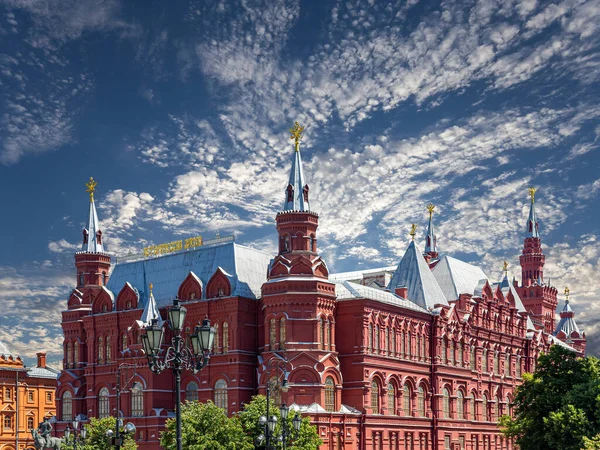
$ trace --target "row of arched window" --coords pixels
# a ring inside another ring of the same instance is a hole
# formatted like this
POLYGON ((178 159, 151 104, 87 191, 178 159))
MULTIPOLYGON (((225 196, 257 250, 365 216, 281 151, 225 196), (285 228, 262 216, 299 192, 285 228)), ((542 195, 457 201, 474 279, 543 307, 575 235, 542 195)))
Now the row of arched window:
POLYGON ((227 321, 225 321, 220 324, 216 322, 213 326, 215 330, 215 335, 213 349, 213 354, 224 353, 228 353, 229 349, 229 325, 227 321))
MULTIPOLYGON (((144 408, 143 387, 140 382, 134 382, 130 390, 130 398, 131 416, 136 417, 140 417, 144 415, 144 408)), ((109 400, 110 394, 108 387, 102 387, 98 394, 98 417, 103 418, 111 416, 110 399, 109 400)), ((62 408, 61 412, 63 421, 68 421, 73 420, 73 397, 71 391, 65 391, 62 396, 62 408)))
POLYGON ((66 342, 65 368, 74 368, 78 366, 80 353, 79 346, 79 341, 73 342, 66 342))
MULTIPOLYGON (((499 376, 500 375, 511 376, 511 353, 504 353, 504 366, 501 374, 500 366, 501 354, 497 351, 490 351, 484 347, 482 350, 481 365, 477 364, 476 347, 465 345, 460 342, 450 341, 444 337, 441 342, 440 357, 442 364, 464 366, 464 352, 468 347, 470 369, 474 371, 480 371, 483 373, 492 373, 499 376), (492 357, 492 364, 490 367, 490 357, 492 357)), ((521 378, 521 370, 522 360, 520 355, 515 355, 515 376, 521 378)))
POLYGON ((388 383, 384 399, 378 380, 372 380, 371 387, 370 406, 373 414, 381 414, 383 402, 386 401, 387 414, 396 416, 399 410, 402 416, 412 416, 416 410, 416 417, 426 417, 425 389, 423 385, 419 385, 416 391, 416 396, 412 387, 407 383, 397 391, 396 386, 392 383, 388 383))
POLYGON ((99 336, 97 339, 97 364, 109 364, 112 360, 112 347, 111 336, 107 335, 108 336, 99 336))
POLYGON ((333 340, 334 330, 334 323, 332 317, 323 318, 321 316, 318 320, 318 341, 321 349, 326 350, 332 350, 334 344, 333 340))
MULTIPOLYGON (((217 407, 221 408, 227 412, 228 406, 228 387, 227 383, 224 379, 220 379, 215 382, 214 388, 214 403, 217 407)), ((198 401, 198 384, 194 381, 190 381, 186 386, 185 395, 185 399, 188 401, 198 401)))
POLYGON ((379 325, 373 325, 369 322, 367 334, 367 352, 374 354, 381 354, 392 357, 407 358, 416 358, 425 361, 428 357, 427 350, 428 348, 426 335, 422 333, 400 332, 394 329, 390 331, 389 327, 385 327, 382 334, 379 325))

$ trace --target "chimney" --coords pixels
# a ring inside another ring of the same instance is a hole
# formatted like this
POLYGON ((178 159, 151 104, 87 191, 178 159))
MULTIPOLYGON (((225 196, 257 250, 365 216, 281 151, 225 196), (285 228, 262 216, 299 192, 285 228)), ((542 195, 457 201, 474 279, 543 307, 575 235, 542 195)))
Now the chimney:
POLYGON ((44 352, 39 352, 41 353, 36 353, 37 359, 37 367, 44 368, 46 368, 46 353, 44 352))
POLYGON ((406 286, 399 286, 395 288, 395 294, 399 296, 404 299, 407 299, 408 289, 406 286))

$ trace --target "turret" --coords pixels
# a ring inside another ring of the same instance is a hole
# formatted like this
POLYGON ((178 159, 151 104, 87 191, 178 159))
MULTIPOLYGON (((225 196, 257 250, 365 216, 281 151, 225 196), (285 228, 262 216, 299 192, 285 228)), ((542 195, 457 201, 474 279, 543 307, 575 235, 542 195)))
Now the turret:
POLYGON ((557 289, 544 283, 544 272, 545 256, 542 249, 538 220, 535 209, 535 197, 536 189, 532 186, 529 190, 531 200, 522 253, 520 257, 520 263, 522 271, 522 281, 518 291, 525 307, 532 315, 532 319, 536 327, 550 333, 554 332, 555 326, 555 312, 557 305, 557 289))
POLYGON ((96 189, 97 183, 92 177, 86 185, 90 200, 88 227, 83 229, 83 234, 82 251, 75 253, 75 265, 77 269, 77 289, 80 293, 85 303, 91 303, 91 299, 87 300, 86 297, 89 297, 85 291, 106 285, 109 277, 110 263, 110 256, 105 252, 104 248, 102 232, 100 227, 94 199, 94 194, 96 189))
POLYGON ((560 315, 561 318, 553 334, 558 338, 570 345, 583 355, 585 354, 586 342, 586 338, 585 333, 580 330, 575 319, 575 314, 570 305, 570 298, 569 300, 570 291, 568 287, 565 287, 565 303, 560 315))
POLYGON ((434 225, 432 219, 433 213, 436 206, 431 203, 427 204, 427 209, 429 213, 429 219, 426 236, 425 237, 425 249, 423 254, 425 258, 428 263, 438 258, 437 243, 437 238, 434 232, 434 225))

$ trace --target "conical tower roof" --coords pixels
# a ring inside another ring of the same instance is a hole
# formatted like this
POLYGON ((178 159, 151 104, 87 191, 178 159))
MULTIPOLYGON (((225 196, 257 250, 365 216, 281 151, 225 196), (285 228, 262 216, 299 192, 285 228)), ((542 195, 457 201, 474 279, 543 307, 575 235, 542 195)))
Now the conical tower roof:
POLYGON ((100 232, 100 226, 94 200, 94 194, 97 182, 90 178, 89 182, 86 184, 88 192, 90 196, 90 201, 88 227, 84 231, 87 235, 87 239, 84 239, 82 247, 82 252, 93 253, 105 253, 101 239, 97 239, 97 233, 100 232))
POLYGON ((286 200, 283 209, 285 211, 310 211, 310 207, 308 199, 308 187, 305 183, 302 166, 302 162, 300 150, 300 142, 304 128, 296 122, 294 127, 290 130, 292 134, 291 138, 295 140, 295 149, 293 157, 291 170, 288 185, 286 189, 286 200))
POLYGON ((531 197, 531 201, 529 214, 526 227, 526 238, 540 238, 538 227, 538 221, 535 209, 535 195, 536 189, 532 187, 529 190, 531 197))

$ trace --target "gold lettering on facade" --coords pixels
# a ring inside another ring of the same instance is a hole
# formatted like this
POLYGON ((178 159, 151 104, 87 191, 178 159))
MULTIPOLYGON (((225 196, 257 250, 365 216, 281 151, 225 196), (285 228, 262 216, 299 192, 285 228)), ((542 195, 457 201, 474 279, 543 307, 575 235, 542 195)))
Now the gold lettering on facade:
POLYGON ((196 247, 202 246, 203 241, 201 236, 197 236, 199 237, 194 237, 183 240, 174 241, 167 243, 160 244, 148 246, 143 249, 144 258, 150 257, 177 252, 185 249, 186 250, 192 249, 196 247))

